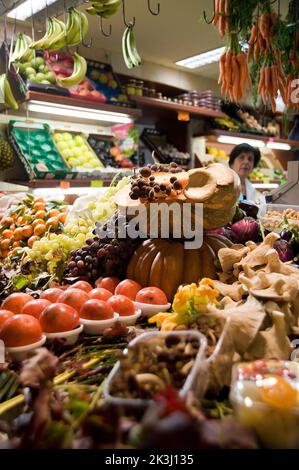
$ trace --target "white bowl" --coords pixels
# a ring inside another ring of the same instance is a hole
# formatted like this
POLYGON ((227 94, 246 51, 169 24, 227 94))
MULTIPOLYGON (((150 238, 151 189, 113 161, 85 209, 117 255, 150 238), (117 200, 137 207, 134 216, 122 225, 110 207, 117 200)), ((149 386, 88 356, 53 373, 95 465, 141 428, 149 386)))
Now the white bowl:
POLYGON ((59 338, 60 339, 64 339, 65 341, 64 345, 72 345, 76 343, 79 337, 79 336, 83 329, 83 325, 79 325, 79 326, 72 330, 67 331, 63 332, 47 333, 45 333, 47 340, 53 341, 54 340, 59 338))
POLYGON ((114 317, 110 319, 104 320, 92 320, 81 318, 80 319, 82 325, 80 326, 84 327, 84 332, 88 335, 100 335, 106 329, 112 326, 118 321, 119 315, 116 313, 114 313, 114 317))
POLYGON ((135 325, 135 324, 137 320, 141 315, 141 309, 136 309, 135 313, 133 315, 127 316, 121 316, 120 314, 118 321, 121 323, 127 325, 125 326, 130 326, 135 325))
POLYGON ((47 335, 43 334, 41 339, 37 342, 28 345, 17 347, 7 347, 5 348, 6 350, 10 355, 13 361, 21 361, 27 358, 33 350, 38 348, 42 346, 46 341, 46 336, 47 335))
POLYGON ((169 303, 162 305, 147 304, 134 301, 135 302, 133 302, 136 308, 141 310, 142 312, 142 316, 146 317, 150 317, 156 314, 161 312, 165 312, 169 310, 171 306, 171 303, 169 303))

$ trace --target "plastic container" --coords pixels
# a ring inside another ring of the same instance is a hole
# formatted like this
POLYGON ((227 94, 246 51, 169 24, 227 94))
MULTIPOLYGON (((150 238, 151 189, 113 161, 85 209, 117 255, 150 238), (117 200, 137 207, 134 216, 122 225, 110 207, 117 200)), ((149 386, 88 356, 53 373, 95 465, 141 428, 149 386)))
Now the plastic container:
POLYGON ((57 151, 48 128, 46 124, 28 126, 27 124, 16 122, 18 121, 9 121, 8 133, 9 139, 20 160, 24 165, 26 171, 30 179, 64 179, 68 177, 69 167, 62 157, 57 151))
POLYGON ((141 310, 141 313, 143 317, 147 317, 149 318, 156 314, 161 312, 165 312, 169 310, 171 306, 171 302, 164 305, 159 305, 147 304, 134 301, 135 302, 133 302, 136 308, 141 310))
POLYGON ((118 321, 123 324, 127 326, 132 326, 136 324, 136 322, 141 315, 141 309, 137 309, 135 313, 135 314, 127 316, 119 316, 119 317, 118 321))
POLYGON ((290 227, 299 230, 299 205, 294 205, 272 204, 267 204, 261 218, 264 228, 265 228, 271 231, 275 231, 276 233, 280 233, 281 229, 280 225, 283 221, 284 212, 288 209, 292 209, 298 213, 298 219, 287 216, 290 227), (269 215, 266 213, 270 211, 273 212, 277 212, 277 214, 269 215))
POLYGON ((102 320, 91 320, 83 318, 80 319, 81 325, 87 335, 101 335, 105 329, 112 327, 118 320, 119 316, 117 313, 114 313, 114 317, 112 319, 102 320))
POLYGON ((15 347, 9 347, 5 348, 6 350, 9 354, 13 361, 22 361, 28 357, 34 350, 42 346, 46 341, 46 335, 43 334, 41 339, 37 342, 25 346, 15 347))
MULTIPOLYGON (((162 331, 144 333, 138 336, 128 344, 128 348, 123 351, 123 354, 127 355, 130 348, 134 348, 135 345, 142 341, 148 340, 156 336, 163 338, 169 335, 175 335, 184 338, 190 336, 195 339, 199 340, 199 349, 193 366, 187 377, 187 378, 183 386, 179 391, 180 397, 185 397, 189 391, 198 389, 198 380, 200 367, 205 356, 205 352, 207 341, 204 335, 194 330, 185 330, 187 331, 182 331, 160 332, 162 331)), ((154 400, 138 398, 124 398, 111 395, 111 386, 119 373, 120 367, 120 362, 118 361, 114 366, 108 377, 103 391, 104 397, 107 402, 116 406, 120 406, 129 409, 143 409, 153 403, 154 400)))
POLYGON ((83 330, 83 325, 81 324, 76 328, 72 330, 63 332, 53 333, 45 333, 45 335, 48 341, 53 341, 56 339, 61 339, 65 340, 65 345, 72 345, 76 343, 78 339, 80 334, 83 330))
POLYGON ((263 446, 269 448, 298 448, 299 442, 299 365, 297 362, 285 361, 265 360, 252 363, 240 363, 235 365, 233 369, 233 375, 231 387, 230 398, 239 421, 243 424, 255 430, 263 446), (280 384, 286 384, 288 392, 284 392, 285 387, 280 384), (259 367, 258 364, 264 364, 264 367, 259 367))

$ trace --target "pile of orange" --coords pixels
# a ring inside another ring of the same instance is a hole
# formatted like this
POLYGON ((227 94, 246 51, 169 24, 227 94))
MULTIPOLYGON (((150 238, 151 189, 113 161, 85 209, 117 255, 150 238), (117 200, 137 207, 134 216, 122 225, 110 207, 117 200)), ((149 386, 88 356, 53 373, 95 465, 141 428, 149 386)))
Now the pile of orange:
POLYGON ((11 209, 0 221, 0 258, 4 258, 19 251, 21 247, 32 247, 34 242, 50 232, 59 232, 62 228, 61 224, 65 222, 67 211, 67 206, 56 205, 52 202, 47 202, 41 197, 34 198, 28 194, 24 199, 11 209))

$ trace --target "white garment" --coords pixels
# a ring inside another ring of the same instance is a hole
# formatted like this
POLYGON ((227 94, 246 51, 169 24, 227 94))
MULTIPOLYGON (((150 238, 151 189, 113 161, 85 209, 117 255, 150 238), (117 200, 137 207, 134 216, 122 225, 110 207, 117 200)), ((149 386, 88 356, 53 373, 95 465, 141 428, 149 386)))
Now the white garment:
POLYGON ((247 178, 245 182, 246 192, 246 200, 250 201, 256 204, 256 205, 260 207, 259 211, 259 215, 261 215, 264 211, 265 213, 266 205, 266 201, 265 196, 255 189, 251 182, 250 182, 247 178))

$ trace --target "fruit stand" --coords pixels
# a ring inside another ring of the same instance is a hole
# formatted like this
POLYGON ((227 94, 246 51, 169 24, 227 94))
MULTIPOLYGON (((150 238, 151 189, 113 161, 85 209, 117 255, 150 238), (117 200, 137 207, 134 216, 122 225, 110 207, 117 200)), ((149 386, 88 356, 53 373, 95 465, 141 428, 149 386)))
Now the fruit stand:
MULTIPOLYGON (((16 11, 11 38, 7 38, 7 22, 0 57, 0 169, 3 180, 0 197, 0 449, 74 449, 143 451, 196 451, 204 449, 299 449, 298 417, 299 397, 299 207, 298 202, 299 162, 292 161, 299 142, 287 138, 276 110, 278 91, 291 113, 298 112, 290 97, 291 80, 298 72, 298 56, 287 39, 290 26, 296 35, 297 14, 292 0, 284 18, 269 0, 249 2, 243 12, 237 0, 214 1, 214 17, 210 23, 228 43, 219 57, 221 99, 211 91, 193 92, 115 73, 111 65, 101 62, 92 46, 90 27, 93 17, 106 39, 112 34, 105 22, 122 10, 125 28, 119 44, 125 68, 135 71, 143 61, 136 43, 135 17, 128 21, 125 0, 97 0, 69 5, 61 1, 55 13, 47 4, 42 29, 37 35, 38 11, 28 16, 31 28, 19 31, 16 11), (241 169, 234 169, 230 156, 234 146, 243 141, 261 149, 260 165, 255 169, 255 152, 244 150, 250 180, 261 189, 274 189, 262 205, 248 199, 241 169), (246 90, 265 107, 263 115, 244 101, 246 90)), ((148 0, 148 9, 153 17, 160 14, 160 3, 156 11, 148 0)))

